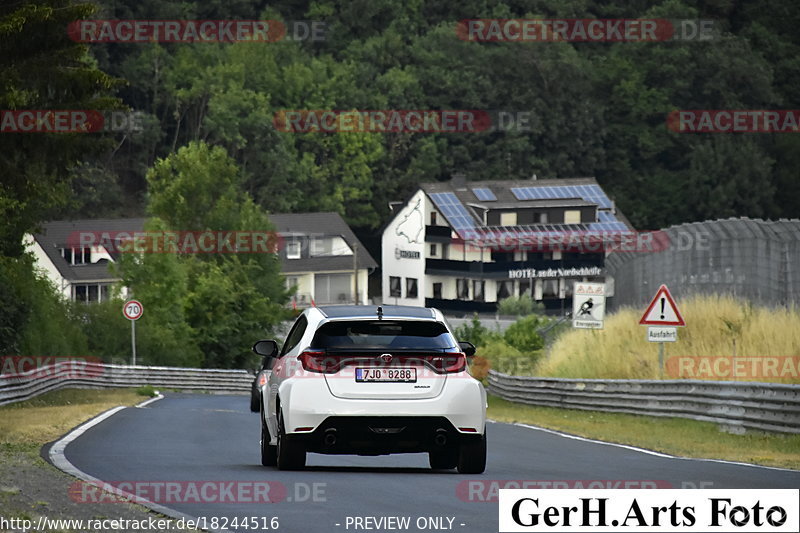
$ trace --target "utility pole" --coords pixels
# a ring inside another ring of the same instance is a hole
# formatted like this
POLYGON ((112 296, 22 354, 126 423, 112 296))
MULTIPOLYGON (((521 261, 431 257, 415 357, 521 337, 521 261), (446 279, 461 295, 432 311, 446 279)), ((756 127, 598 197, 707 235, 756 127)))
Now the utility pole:
POLYGON ((357 257, 358 251, 358 243, 354 241, 353 246, 353 265, 354 285, 354 289, 355 293, 354 298, 355 305, 359 305, 359 294, 358 271, 358 261, 357 257))

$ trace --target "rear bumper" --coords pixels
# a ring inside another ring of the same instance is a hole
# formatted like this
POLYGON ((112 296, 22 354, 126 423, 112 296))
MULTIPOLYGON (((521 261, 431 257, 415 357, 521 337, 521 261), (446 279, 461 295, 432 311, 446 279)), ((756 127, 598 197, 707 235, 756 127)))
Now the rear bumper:
POLYGON ((483 428, 477 433, 467 433, 457 430, 446 417, 361 417, 333 416, 328 418, 311 433, 296 433, 292 435, 293 440, 303 444, 306 451, 327 454, 346 454, 377 455, 395 453, 413 453, 445 450, 469 440, 480 439, 483 428))
MULTIPOLYGON (((370 440, 414 451, 428 451, 428 442, 439 428, 448 431, 448 441, 464 436, 468 438, 483 434, 486 421, 486 394, 482 384, 469 377, 449 380, 439 395, 433 398, 417 399, 349 399, 332 396, 323 380, 311 379, 286 380, 278 390, 287 433, 307 441, 313 447, 315 442, 320 442, 326 429, 341 429, 340 449, 344 449, 344 442, 370 440), (368 428, 391 428, 406 427, 404 431, 380 433, 368 428), (405 441, 416 441, 416 448, 405 441)), ((323 453, 338 453, 326 446, 323 453)))

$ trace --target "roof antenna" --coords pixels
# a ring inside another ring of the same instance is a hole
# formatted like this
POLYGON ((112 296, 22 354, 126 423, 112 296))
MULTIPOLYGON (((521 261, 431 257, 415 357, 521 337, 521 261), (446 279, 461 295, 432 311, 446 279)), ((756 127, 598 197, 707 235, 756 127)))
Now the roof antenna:
POLYGON ((377 309, 377 315, 379 320, 382 320, 383 316, 383 310, 381 306, 378 306, 377 309))

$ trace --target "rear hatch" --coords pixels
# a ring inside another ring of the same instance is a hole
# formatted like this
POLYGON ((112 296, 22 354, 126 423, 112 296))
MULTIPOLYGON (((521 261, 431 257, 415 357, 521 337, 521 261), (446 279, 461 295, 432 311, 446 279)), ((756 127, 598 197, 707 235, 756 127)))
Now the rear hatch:
POLYGON ((318 329, 311 346, 299 356, 305 371, 322 373, 330 391, 335 397, 354 399, 422 399, 435 397, 440 394, 448 377, 466 368, 466 358, 459 350, 454 339, 443 324, 433 321, 395 320, 339 320, 327 322, 318 329))

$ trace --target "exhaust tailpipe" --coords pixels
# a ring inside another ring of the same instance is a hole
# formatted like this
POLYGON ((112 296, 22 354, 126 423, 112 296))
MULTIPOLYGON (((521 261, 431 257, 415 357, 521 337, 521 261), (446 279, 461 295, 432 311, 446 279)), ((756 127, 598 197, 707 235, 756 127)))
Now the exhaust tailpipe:
POLYGON ((324 438, 324 444, 330 447, 335 445, 337 440, 337 434, 336 429, 331 428, 325 431, 324 438))
POLYGON ((434 438, 434 442, 436 446, 444 446, 447 442, 447 434, 446 430, 442 429, 438 429, 434 438))

